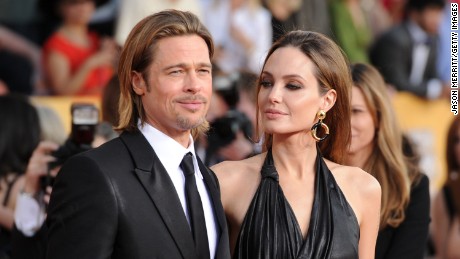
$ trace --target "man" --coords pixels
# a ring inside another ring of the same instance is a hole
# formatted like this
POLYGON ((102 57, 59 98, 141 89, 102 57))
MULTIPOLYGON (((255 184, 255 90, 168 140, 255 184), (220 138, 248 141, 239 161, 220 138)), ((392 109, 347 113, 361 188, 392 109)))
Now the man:
POLYGON ((146 17, 135 26, 129 36, 122 51, 119 64, 120 94, 120 118, 118 128, 122 133, 119 137, 95 149, 72 158, 64 164, 56 180, 50 202, 47 222, 49 229, 47 259, 114 258, 133 259, 142 258, 230 258, 228 234, 217 181, 214 174, 205 167, 195 155, 192 135, 196 136, 208 128, 205 119, 212 91, 211 74, 211 60, 213 53, 213 42, 207 30, 193 13, 169 10, 146 17))
POLYGON ((437 73, 436 67, 437 53, 437 34, 444 4, 444 0, 408 0, 406 4, 406 11, 407 17, 403 23, 394 27, 380 37, 371 48, 370 57, 372 64, 376 66, 385 78, 386 82, 394 87, 399 91, 407 91, 424 98, 432 99, 441 98, 447 96, 449 90, 447 86, 443 85, 437 73))

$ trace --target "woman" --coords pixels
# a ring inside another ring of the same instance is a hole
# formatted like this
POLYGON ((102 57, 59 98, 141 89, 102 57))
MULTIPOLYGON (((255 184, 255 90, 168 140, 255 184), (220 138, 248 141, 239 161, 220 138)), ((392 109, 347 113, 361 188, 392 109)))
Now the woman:
POLYGON ((432 220, 433 240, 436 254, 436 258, 441 259, 460 258, 460 246, 458 245, 460 241, 460 209, 460 181, 459 177, 460 169, 460 117, 457 116, 452 122, 447 135, 446 155, 447 163, 447 179, 442 189, 436 196, 433 202, 432 220))
POLYGON ((271 47, 264 64, 257 89, 258 98, 257 113, 264 135, 264 152, 251 158, 236 162, 227 161, 212 167, 219 179, 223 205, 228 220, 231 246, 234 258, 373 258, 378 227, 380 200, 380 187, 374 178, 360 169, 340 165, 350 139, 349 96, 351 81, 347 63, 339 48, 329 39, 315 32, 294 31, 285 35, 271 47))
POLYGON ((423 258, 428 234, 430 197, 429 196, 429 182, 427 177, 420 172, 418 168, 408 155, 414 152, 410 151, 411 146, 406 142, 397 123, 397 119, 393 110, 386 86, 382 77, 376 69, 369 65, 361 64, 356 64, 351 67, 353 83, 352 96, 352 114, 351 118, 352 138, 347 160, 345 164, 359 167, 373 175, 380 183, 382 190, 382 197, 380 217, 380 228, 376 248, 376 258, 423 258))
POLYGON ((39 120, 36 109, 31 105, 25 97, 13 95, 8 95, 4 96, 0 96, 0 120, 3 124, 0 128, 0 228, 0 258, 6 254, 9 254, 11 247, 11 232, 14 222, 13 214, 16 207, 16 201, 21 190, 25 184, 25 180, 23 176, 26 171, 29 159, 40 140, 40 127, 39 120))
POLYGON ((102 1, 88 0, 54 0, 49 2, 51 9, 57 12, 62 21, 62 23, 57 30, 46 42, 43 49, 43 54, 45 78, 52 94, 59 95, 100 95, 104 87, 110 79, 113 73, 113 67, 116 56, 116 44, 111 40, 107 39, 101 40, 97 34, 88 31, 88 25, 91 17, 95 9, 96 3, 102 1))

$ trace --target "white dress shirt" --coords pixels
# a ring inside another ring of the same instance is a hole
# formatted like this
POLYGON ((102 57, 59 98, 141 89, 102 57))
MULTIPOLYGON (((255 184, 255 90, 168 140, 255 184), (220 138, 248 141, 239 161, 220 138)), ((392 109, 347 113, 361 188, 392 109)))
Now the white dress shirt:
POLYGON ((189 216, 187 211, 187 207, 185 195, 185 177, 180 167, 180 164, 185 154, 191 152, 193 156, 196 182, 198 191, 202 202, 206 225, 209 244, 210 258, 214 258, 217 245, 218 237, 217 228, 214 215, 212 202, 203 179, 203 177, 199 169, 194 147, 194 142, 192 137, 190 134, 190 144, 188 148, 185 148, 173 139, 145 122, 143 126, 139 125, 139 129, 155 151, 155 152, 171 179, 175 188, 188 222, 189 220, 189 216))

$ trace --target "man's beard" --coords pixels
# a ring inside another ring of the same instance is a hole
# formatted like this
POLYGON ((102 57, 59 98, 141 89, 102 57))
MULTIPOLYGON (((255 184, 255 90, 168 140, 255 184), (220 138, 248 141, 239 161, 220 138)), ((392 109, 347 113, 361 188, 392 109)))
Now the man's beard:
POLYGON ((195 128, 202 124, 205 120, 204 116, 201 117, 196 123, 192 123, 189 119, 183 116, 179 115, 176 120, 178 127, 184 130, 190 130, 195 128))

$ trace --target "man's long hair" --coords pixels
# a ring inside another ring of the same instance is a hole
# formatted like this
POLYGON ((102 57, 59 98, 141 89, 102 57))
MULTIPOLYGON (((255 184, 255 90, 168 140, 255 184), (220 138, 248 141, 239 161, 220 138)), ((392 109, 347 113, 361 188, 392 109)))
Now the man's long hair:
MULTIPOLYGON (((133 29, 128 37, 121 53, 118 70, 118 74, 120 82, 119 121, 116 130, 124 131, 133 131, 137 129, 137 125, 139 118, 143 124, 146 119, 141 97, 134 92, 132 86, 132 72, 135 71, 141 73, 144 80, 148 83, 148 68, 155 58, 156 47, 159 40, 168 37, 187 35, 196 35, 202 38, 207 45, 210 59, 212 59, 214 48, 212 38, 209 32, 200 21, 198 17, 192 13, 175 10, 165 10, 149 16, 140 21, 133 29)), ((192 135, 195 137, 204 132, 209 128, 209 123, 206 121, 196 128, 192 129, 192 135)))

